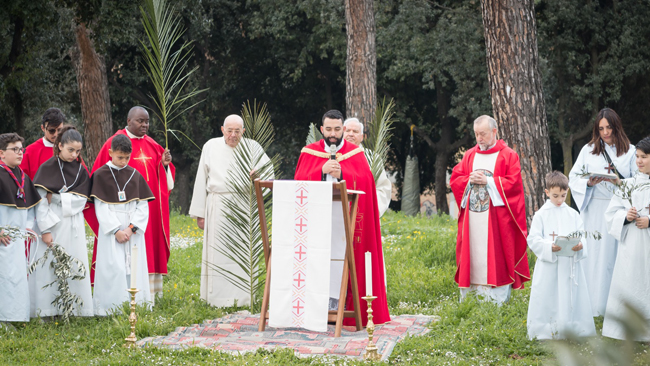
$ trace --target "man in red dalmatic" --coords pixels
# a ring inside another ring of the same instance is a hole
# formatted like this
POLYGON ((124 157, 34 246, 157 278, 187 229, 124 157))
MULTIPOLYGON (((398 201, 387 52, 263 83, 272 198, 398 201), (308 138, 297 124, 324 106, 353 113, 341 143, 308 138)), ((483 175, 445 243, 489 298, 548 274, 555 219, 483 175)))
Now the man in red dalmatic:
POLYGON ((518 155, 501 140, 497 140, 497 123, 491 116, 480 116, 473 122, 477 145, 466 152, 461 162, 454 167, 450 181, 451 188, 459 208, 458 228, 456 254, 457 268, 455 279, 459 286, 462 300, 469 292, 475 292, 481 298, 501 304, 508 301, 512 289, 523 289, 524 283, 530 279, 527 255, 527 235, 524 193, 518 155))
POLYGON ((53 146, 58 133, 58 129, 65 121, 65 117, 59 108, 48 108, 42 117, 42 122, 41 129, 44 133, 44 137, 27 146, 24 153, 24 157, 20 165, 24 172, 33 180, 38 169, 42 164, 53 156, 53 146))
MULTIPOLYGON (((48 108, 42 117, 42 122, 41 129, 45 136, 26 147, 23 159, 20 166, 26 174, 33 180, 40 166, 54 155, 53 149, 55 140, 57 136, 59 127, 65 122, 65 117, 61 110, 57 108, 48 108)), ((99 225, 96 217, 93 203, 88 202, 83 212, 85 219, 89 226, 96 235, 99 225)), ((84 167, 88 170, 85 164, 84 167)))
MULTIPOLYGON (((149 219, 145 234, 145 242, 147 250, 148 269, 150 274, 150 287, 153 300, 156 295, 162 296, 162 276, 167 274, 167 265, 170 254, 169 193, 174 186, 175 168, 171 162, 172 158, 170 152, 146 135, 149 127, 149 114, 143 107, 135 106, 129 112, 127 118, 127 128, 118 131, 113 135, 123 134, 130 138, 132 145, 132 152, 129 165, 134 168, 144 177, 156 199, 149 202, 149 219)), ((112 141, 112 137, 105 142, 96 159, 92 171, 96 171, 110 160, 109 151, 112 141)), ((94 265, 96 257, 96 242, 91 269, 91 282, 94 278, 94 265)))
MULTIPOLYGON (((343 115, 338 110, 330 110, 323 116, 321 129, 324 139, 303 148, 298 163, 294 179, 299 180, 322 181, 336 181, 345 180, 348 189, 357 190, 365 192, 359 199, 357 218, 355 226, 354 239, 354 252, 358 286, 360 296, 366 296, 365 269, 365 252, 371 252, 372 264, 373 295, 378 298, 372 302, 374 324, 382 324, 390 321, 390 317, 387 304, 384 274, 384 264, 375 181, 365 156, 363 148, 343 140, 343 134, 345 129, 343 125, 343 115), (335 145, 336 160, 331 159, 331 145, 335 145)), ((367 322, 367 303, 361 299, 360 303, 363 327, 367 322)), ((353 310, 353 300, 350 286, 348 292, 346 309, 353 310)), ((346 318, 343 324, 354 325, 354 319, 346 318)))

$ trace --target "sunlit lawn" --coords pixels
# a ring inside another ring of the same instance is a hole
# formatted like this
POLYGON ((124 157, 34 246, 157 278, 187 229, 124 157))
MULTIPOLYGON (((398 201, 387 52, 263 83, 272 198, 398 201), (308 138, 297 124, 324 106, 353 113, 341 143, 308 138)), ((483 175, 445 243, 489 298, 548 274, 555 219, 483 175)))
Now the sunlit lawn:
MULTIPOLYGON (((528 340, 526 336, 526 317, 530 290, 515 291, 509 304, 500 307, 487 303, 480 303, 472 299, 459 304, 457 287, 454 282, 456 222, 445 216, 432 218, 409 218, 397 213, 387 213, 382 220, 382 234, 385 238, 384 249, 387 267, 388 285, 388 300, 391 314, 418 314, 437 315, 441 320, 430 325, 431 330, 426 336, 410 338, 399 344, 392 354, 389 362, 403 364, 452 364, 471 365, 556 363, 552 344, 528 340)), ((323 363, 356 364, 361 362, 348 360, 318 359, 299 359, 289 350, 273 352, 262 351, 241 356, 234 356, 204 349, 192 349, 181 351, 148 348, 134 351, 122 348, 128 329, 127 315, 121 314, 100 318, 74 318, 69 325, 35 319, 27 323, 14 323, 15 331, 0 331, 0 364, 164 364, 274 364, 278 365, 323 363)), ((152 311, 138 310, 137 338, 167 334, 179 326, 184 326, 219 317, 239 309, 215 309, 199 299, 200 270, 202 233, 189 217, 173 214, 171 224, 175 243, 169 265, 169 274, 164 281, 164 297, 158 301, 152 311), (195 240, 199 243, 190 245, 195 240)), ((648 345, 638 345, 635 364, 647 364, 648 345)), ((577 351, 588 355, 593 350, 581 345, 577 351)), ((599 330, 603 326, 601 320, 596 323, 599 330)))

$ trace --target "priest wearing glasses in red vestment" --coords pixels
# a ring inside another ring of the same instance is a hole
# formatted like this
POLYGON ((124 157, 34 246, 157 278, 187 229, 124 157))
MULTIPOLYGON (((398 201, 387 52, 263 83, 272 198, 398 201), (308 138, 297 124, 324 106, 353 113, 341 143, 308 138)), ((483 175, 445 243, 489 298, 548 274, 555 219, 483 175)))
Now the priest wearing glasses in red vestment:
MULTIPOLYGON (((357 190, 365 192, 359 199, 357 219, 354 235, 354 252, 359 294, 363 297, 366 293, 365 272, 365 252, 371 252, 372 260, 372 269, 373 295, 378 298, 372 302, 374 324, 382 324, 390 321, 390 317, 387 304, 384 274, 384 264, 375 181, 362 148, 344 140, 343 135, 345 130, 342 113, 336 110, 330 110, 323 116, 321 129, 324 139, 304 147, 301 152, 294 179, 299 180, 322 181, 336 181, 345 180, 348 189, 357 190), (337 159, 330 159, 334 153, 337 159), (335 151, 331 151, 332 145, 335 151)), ((360 303, 363 327, 367 322, 367 303, 361 299, 360 303)), ((351 287, 348 287, 346 310, 353 310, 353 303, 351 293, 351 287)), ((354 319, 346 317, 344 324, 353 325, 354 319)))
MULTIPOLYGON (((155 199, 149 202, 149 221, 145 233, 145 240, 150 280, 151 299, 155 299, 156 295, 162 296, 162 276, 167 274, 167 265, 170 254, 169 194, 174 185, 175 170, 169 150, 164 148, 147 135, 149 124, 149 114, 143 107, 135 106, 129 112, 127 118, 127 127, 118 131, 113 135, 123 134, 130 138, 132 145, 132 152, 129 165, 134 168, 143 176, 154 195, 155 199)), ((103 166, 111 159, 108 152, 112 141, 112 136, 105 143, 99 153, 93 167, 93 172, 103 166)), ((91 269, 91 282, 94 278, 94 267, 96 252, 96 243, 93 255, 93 265, 91 269)))
POLYGON ((474 129, 477 145, 467 151, 459 164, 454 167, 450 181, 451 188, 459 208, 458 228, 456 252, 457 269, 455 279, 460 288, 461 300, 471 292, 475 292, 479 298, 501 304, 509 300, 511 289, 523 289, 524 283, 530 279, 527 255, 527 233, 524 194, 519 157, 504 141, 497 139, 497 123, 493 118, 485 115, 477 118, 474 122, 474 129))

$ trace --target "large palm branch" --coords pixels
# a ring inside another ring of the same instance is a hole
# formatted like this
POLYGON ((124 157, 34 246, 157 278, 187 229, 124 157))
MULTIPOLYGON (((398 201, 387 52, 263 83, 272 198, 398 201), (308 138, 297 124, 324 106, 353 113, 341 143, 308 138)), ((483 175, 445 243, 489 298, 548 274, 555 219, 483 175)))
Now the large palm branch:
POLYGON ((391 131, 393 122, 394 110, 395 103, 392 99, 387 104, 385 98, 377 108, 373 120, 367 125, 368 129, 367 137, 365 138, 364 145, 368 161, 375 180, 376 182, 385 168, 385 164, 390 146, 389 141, 392 135, 391 131))
POLYGON ((152 112, 162 121, 165 132, 165 147, 168 147, 168 128, 170 123, 184 112, 203 101, 201 100, 185 108, 185 103, 207 89, 199 90, 195 88, 188 92, 183 91, 189 80, 189 76, 197 70, 199 66, 189 69, 189 64, 192 47, 190 42, 177 43, 185 31, 181 23, 181 18, 174 12, 174 8, 169 6, 165 0, 145 0, 145 7, 141 8, 142 20, 148 40, 148 46, 144 41, 140 41, 145 60, 144 64, 147 74, 154 86, 156 96, 149 94, 158 109, 152 112))
MULTIPOLYGON (((278 169, 280 158, 277 154, 264 164, 260 164, 265 153, 273 141, 274 133, 265 104, 259 107, 256 103, 252 106, 248 103, 243 106, 242 113, 245 126, 245 132, 242 139, 235 149, 233 161, 228 170, 228 189, 232 194, 224 198, 222 211, 225 221, 218 235, 218 240, 223 248, 214 248, 221 254, 237 265, 242 270, 243 274, 239 274, 222 267, 209 264, 232 284, 250 295, 251 302, 250 307, 252 312, 256 303, 256 296, 264 286, 263 243, 255 191, 250 172, 256 170, 258 176, 264 179, 277 178, 278 169), (249 143, 245 139, 255 140, 259 145, 249 143)), ((271 200, 271 191, 266 191, 264 195, 265 209, 267 213, 266 217, 270 218, 271 200)))

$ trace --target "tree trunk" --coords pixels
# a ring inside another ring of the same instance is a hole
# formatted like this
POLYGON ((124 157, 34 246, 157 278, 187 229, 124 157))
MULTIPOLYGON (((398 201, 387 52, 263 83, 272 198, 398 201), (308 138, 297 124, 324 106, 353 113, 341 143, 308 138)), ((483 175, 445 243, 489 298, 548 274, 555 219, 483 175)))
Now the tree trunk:
POLYGON ((544 203, 543 192, 545 174, 551 170, 550 147, 540 71, 538 65, 538 48, 533 0, 481 0, 487 55, 488 75, 490 86, 494 116, 499 125, 500 136, 520 156, 522 178, 525 192, 527 220, 529 226, 533 215, 544 203))
POLYGON ((346 117, 356 117, 366 126, 373 119, 376 108, 376 57, 375 38, 376 34, 373 5, 373 0, 345 0, 345 8, 347 39, 346 84, 346 117))
POLYGON ((86 164, 91 168, 103 144, 112 134, 112 125, 111 108, 105 64, 103 57, 97 54, 88 35, 88 31, 82 22, 76 28, 77 49, 73 51, 72 57, 76 72, 80 95, 84 132, 86 164))

